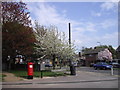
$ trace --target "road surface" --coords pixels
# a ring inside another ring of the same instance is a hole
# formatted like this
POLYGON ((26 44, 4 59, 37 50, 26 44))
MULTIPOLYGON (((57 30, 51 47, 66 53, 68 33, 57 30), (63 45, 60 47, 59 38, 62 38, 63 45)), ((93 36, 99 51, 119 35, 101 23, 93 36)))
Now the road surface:
POLYGON ((2 85, 3 88, 118 88, 118 77, 115 75, 113 76, 109 74, 103 73, 91 72, 87 69, 89 68, 80 68, 83 70, 78 69, 80 70, 77 70, 77 75, 75 76, 64 76, 47 78, 45 76, 43 79, 39 78, 35 78, 32 80, 28 80, 13 82, 3 82, 2 85), (89 71, 86 71, 87 70, 89 71))

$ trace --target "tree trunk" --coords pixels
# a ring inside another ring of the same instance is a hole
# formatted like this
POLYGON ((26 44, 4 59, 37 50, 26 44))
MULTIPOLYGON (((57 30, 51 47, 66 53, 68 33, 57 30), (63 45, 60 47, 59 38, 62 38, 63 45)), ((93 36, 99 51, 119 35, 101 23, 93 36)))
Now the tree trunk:
POLYGON ((10 62, 9 60, 8 64, 9 62, 8 67, 9 72, 11 69, 11 64, 12 62, 10 58, 10 62))
POLYGON ((62 60, 60 60, 60 70, 62 67, 62 60))
POLYGON ((55 57, 56 57, 54 53, 53 58, 53 69, 55 69, 55 57))

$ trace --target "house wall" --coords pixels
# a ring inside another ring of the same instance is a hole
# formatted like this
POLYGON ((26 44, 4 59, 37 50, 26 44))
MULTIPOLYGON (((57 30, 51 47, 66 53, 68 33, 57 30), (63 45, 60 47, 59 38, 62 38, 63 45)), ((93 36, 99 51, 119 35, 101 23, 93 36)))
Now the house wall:
POLYGON ((88 54, 90 55, 85 55, 85 58, 86 66, 90 66, 90 64, 96 62, 97 58, 97 54, 88 54))

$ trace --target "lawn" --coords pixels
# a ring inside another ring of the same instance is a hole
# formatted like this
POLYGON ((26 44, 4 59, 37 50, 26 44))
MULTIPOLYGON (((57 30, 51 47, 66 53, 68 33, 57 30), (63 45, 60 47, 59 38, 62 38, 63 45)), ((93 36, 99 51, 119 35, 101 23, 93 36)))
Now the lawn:
POLYGON ((0 81, 4 81, 4 77, 6 77, 6 75, 2 74, 0 74, 0 81))
MULTIPOLYGON (((44 77, 54 77, 61 76, 65 76, 68 75, 62 72, 58 72, 46 71, 42 71, 43 78, 44 77)), ((12 73, 16 76, 18 77, 27 78, 28 74, 27 76, 27 71, 22 71, 18 70, 20 71, 10 71, 10 73, 12 73)), ((34 71, 34 77, 41 77, 41 72, 39 71, 34 71)))
POLYGON ((2 74, 0 74, 0 81, 2 81, 2 74))
POLYGON ((112 68, 115 70, 120 70, 120 68, 112 68))

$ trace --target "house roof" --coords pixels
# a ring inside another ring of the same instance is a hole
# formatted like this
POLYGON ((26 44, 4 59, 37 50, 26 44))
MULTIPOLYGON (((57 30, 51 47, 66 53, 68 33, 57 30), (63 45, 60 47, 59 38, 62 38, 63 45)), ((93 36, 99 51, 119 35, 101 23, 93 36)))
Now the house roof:
POLYGON ((119 52, 120 52, 120 44, 117 49, 115 50, 119 52))
POLYGON ((83 54, 85 55, 90 54, 96 54, 101 51, 105 50, 105 48, 95 48, 97 49, 93 49, 85 51, 84 52, 83 54))

